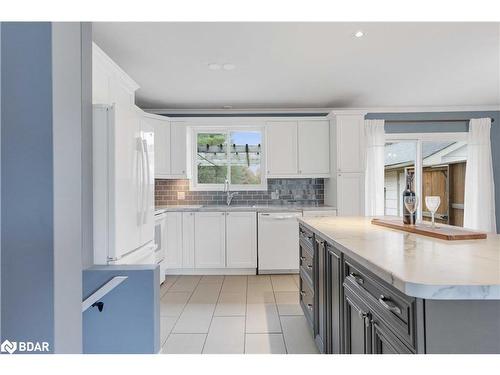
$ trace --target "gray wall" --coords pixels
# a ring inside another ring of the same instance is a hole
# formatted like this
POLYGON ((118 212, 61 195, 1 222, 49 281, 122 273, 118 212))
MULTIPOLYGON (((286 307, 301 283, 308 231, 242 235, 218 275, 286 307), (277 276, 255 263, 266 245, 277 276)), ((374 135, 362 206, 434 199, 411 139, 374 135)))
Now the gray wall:
POLYGON ((53 351, 54 325, 54 303, 53 202, 52 75, 52 32, 50 23, 7 23, 2 23, 1 105, 2 126, 1 131, 1 200, 2 296, 2 339, 40 341, 49 341, 53 351))
POLYGON ((99 300, 104 303, 104 310, 100 313, 97 308, 89 308, 83 314, 83 353, 159 353, 160 345, 159 267, 155 265, 137 266, 96 266, 83 271, 83 294, 85 299, 115 276, 129 276, 126 280, 109 293, 99 300))
MULTIPOLYGON (((491 128, 491 143, 495 185, 495 197, 497 221, 497 232, 500 233, 500 135, 500 111, 477 111, 475 112, 433 112, 411 113, 368 113, 365 118, 370 119, 401 120, 435 120, 458 119, 465 119, 491 117, 494 121, 491 128)), ((468 131, 468 127, 466 123, 452 123, 440 122, 438 123, 386 124, 386 132, 392 133, 409 132, 450 132, 468 131)))

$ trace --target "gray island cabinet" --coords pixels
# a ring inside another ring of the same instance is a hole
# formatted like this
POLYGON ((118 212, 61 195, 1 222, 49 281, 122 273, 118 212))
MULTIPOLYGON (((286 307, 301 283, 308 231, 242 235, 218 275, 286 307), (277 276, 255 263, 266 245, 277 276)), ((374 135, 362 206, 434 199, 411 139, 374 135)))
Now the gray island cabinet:
POLYGON ((357 354, 500 353, 500 235, 491 234, 484 240, 456 241, 443 241, 371 225, 369 218, 353 217, 300 218, 299 236, 300 272, 300 303, 309 322, 319 352, 330 354, 348 353, 357 354))

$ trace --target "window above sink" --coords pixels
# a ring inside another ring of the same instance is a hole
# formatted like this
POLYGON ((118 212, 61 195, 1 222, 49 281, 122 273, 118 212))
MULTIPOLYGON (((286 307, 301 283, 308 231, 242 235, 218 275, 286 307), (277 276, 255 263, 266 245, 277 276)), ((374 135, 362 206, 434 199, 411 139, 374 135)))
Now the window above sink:
POLYGON ((194 128, 192 135, 192 169, 191 190, 223 190, 224 182, 228 179, 230 190, 267 190, 266 178, 264 172, 264 129, 259 127, 243 127, 209 128, 194 128))

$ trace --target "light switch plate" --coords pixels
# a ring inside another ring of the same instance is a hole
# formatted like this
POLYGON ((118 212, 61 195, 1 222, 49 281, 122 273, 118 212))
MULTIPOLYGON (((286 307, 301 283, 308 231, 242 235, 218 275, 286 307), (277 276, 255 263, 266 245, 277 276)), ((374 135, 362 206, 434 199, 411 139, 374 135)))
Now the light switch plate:
POLYGON ((180 200, 185 200, 185 192, 177 192, 177 199, 180 200))

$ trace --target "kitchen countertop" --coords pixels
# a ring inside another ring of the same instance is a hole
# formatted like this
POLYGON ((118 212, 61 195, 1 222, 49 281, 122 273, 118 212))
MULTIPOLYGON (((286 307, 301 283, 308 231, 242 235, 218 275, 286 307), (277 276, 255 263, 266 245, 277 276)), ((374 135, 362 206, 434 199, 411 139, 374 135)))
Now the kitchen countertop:
POLYGON ((167 212, 199 211, 200 212, 224 212, 229 211, 238 212, 249 212, 247 211, 256 212, 298 212, 307 211, 336 210, 335 207, 324 205, 295 205, 292 204, 288 205, 254 205, 250 206, 236 205, 204 205, 206 206, 198 205, 158 205, 154 208, 157 210, 163 210, 167 212))
POLYGON ((386 228, 371 224, 371 218, 359 217, 324 217, 320 218, 302 218, 298 220, 311 230, 321 235, 326 240, 337 245, 343 252, 404 293, 411 296, 429 299, 453 299, 457 300, 480 299, 500 300, 500 235, 488 234, 488 239, 478 240, 446 241, 386 228))

